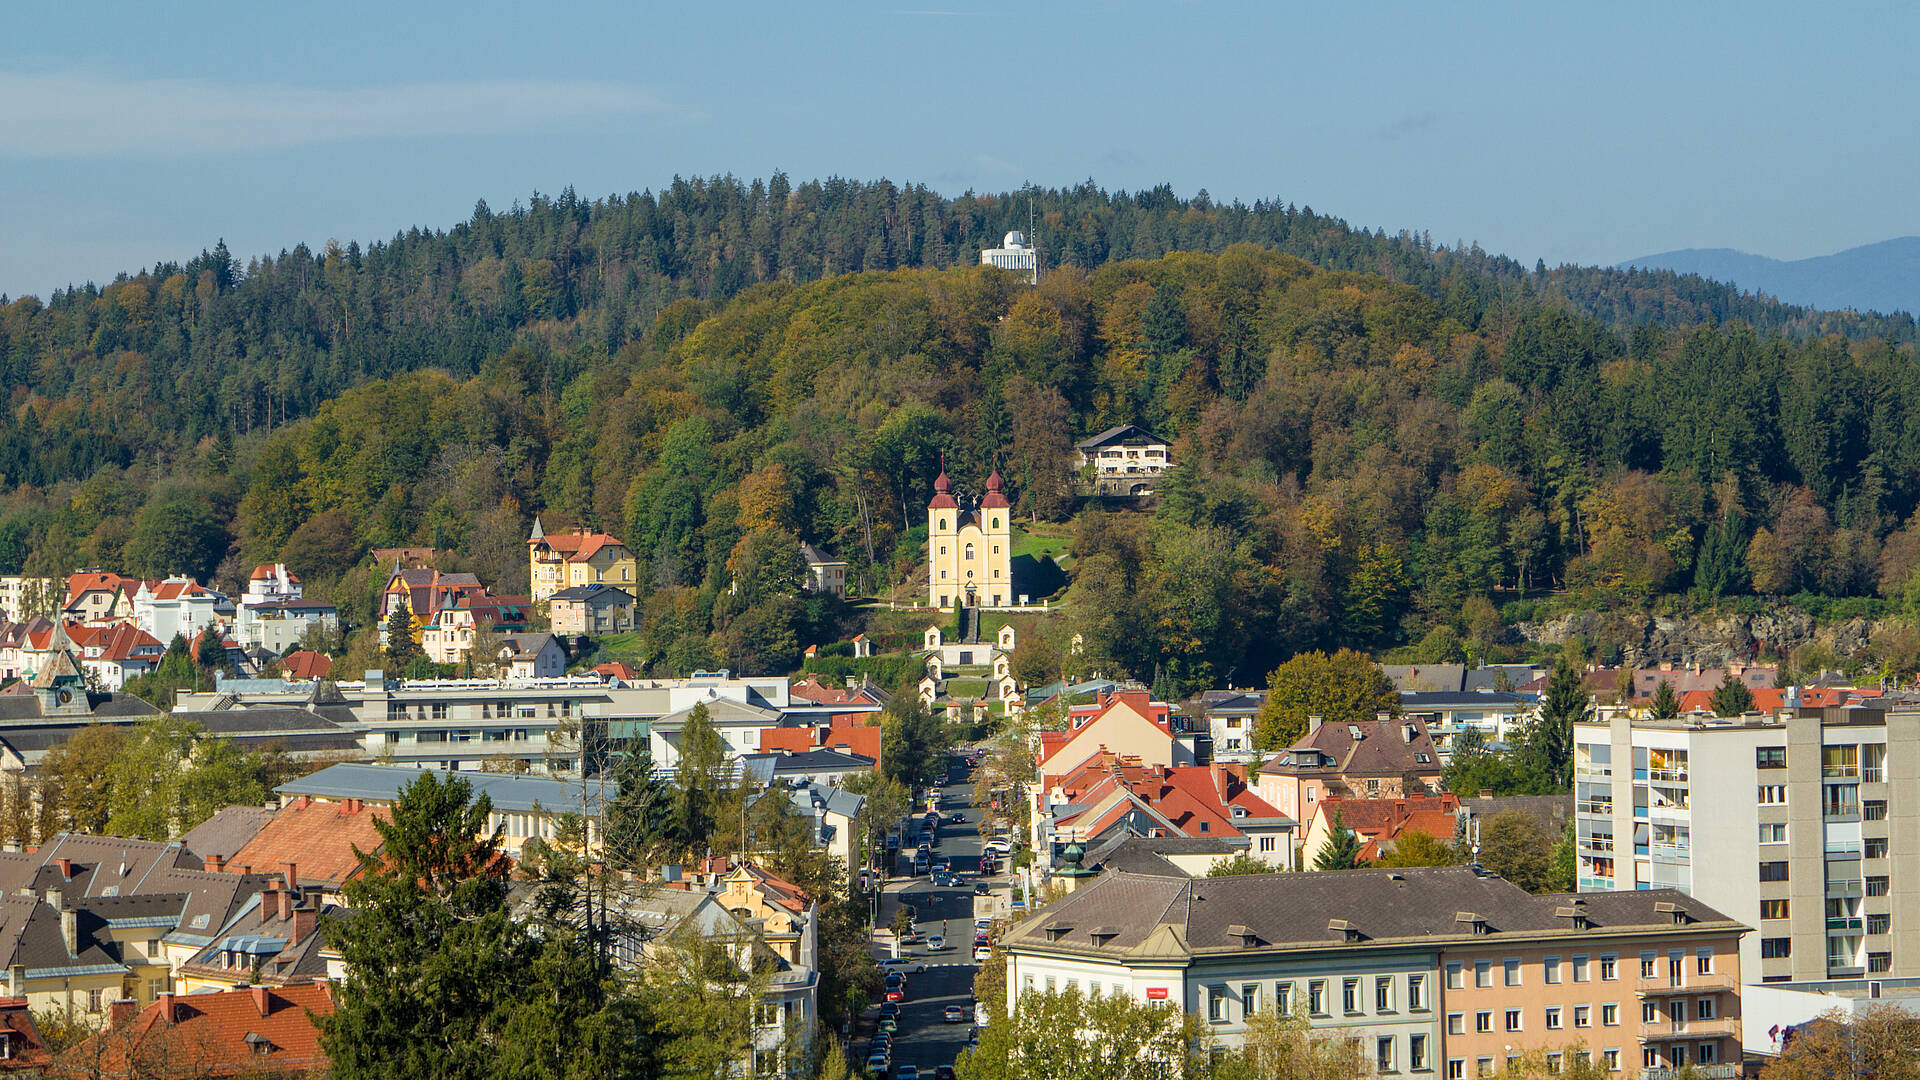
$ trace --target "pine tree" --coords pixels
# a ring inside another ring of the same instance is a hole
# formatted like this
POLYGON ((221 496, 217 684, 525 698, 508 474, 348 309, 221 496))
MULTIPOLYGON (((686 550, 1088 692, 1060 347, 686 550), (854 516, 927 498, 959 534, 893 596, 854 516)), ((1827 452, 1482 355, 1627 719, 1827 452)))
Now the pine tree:
POLYGON ((1755 708, 1755 699, 1750 690, 1741 682, 1729 674, 1724 675, 1722 683, 1713 693, 1710 700, 1710 705, 1716 717, 1737 717, 1755 708))
POLYGON ((673 795, 670 785, 655 776, 651 751, 644 746, 622 757, 614 772, 616 792, 606 808, 605 845, 609 863, 619 870, 643 871, 649 867, 668 831, 673 795))
POLYGON ((1663 677, 1659 682, 1650 706, 1652 715, 1655 719, 1672 719, 1678 716, 1680 705, 1672 683, 1663 677))
POLYGON ((414 661, 423 655, 420 645, 413 637, 412 616, 404 603, 395 603, 385 622, 386 640, 384 651, 390 666, 397 671, 403 671, 414 661))
POLYGON ((1537 719, 1528 727, 1523 753, 1526 763, 1537 779, 1554 791, 1570 788, 1572 780, 1572 724, 1587 714, 1590 702, 1584 687, 1581 673, 1564 654, 1551 674, 1537 719))
POLYGON ((1345 827, 1342 814, 1336 810, 1330 821, 1330 841, 1319 851, 1314 860, 1314 869, 1318 871, 1346 870, 1358 868, 1363 865, 1360 855, 1362 844, 1356 832, 1345 827))

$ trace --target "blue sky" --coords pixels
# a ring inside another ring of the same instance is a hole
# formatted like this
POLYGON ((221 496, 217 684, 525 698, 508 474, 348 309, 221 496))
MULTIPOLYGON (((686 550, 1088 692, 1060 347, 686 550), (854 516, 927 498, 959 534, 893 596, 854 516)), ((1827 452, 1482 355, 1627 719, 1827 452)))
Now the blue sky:
POLYGON ((676 174, 843 176, 924 182, 945 193, 1093 180, 1112 189, 1168 183, 1228 200, 1279 196, 1365 225, 1429 229, 1437 241, 1469 240, 1528 261, 1607 263, 1677 247, 1730 247, 1792 259, 1920 231, 1920 140, 1913 139, 1915 5, 1029 2, 914 0, 877 4, 441 4, 389 3, 32 5, 10 9, 0 47, 0 292, 20 296, 192 254, 223 236, 240 256, 306 243, 384 238, 413 224, 444 226, 465 218, 479 197, 496 206, 571 184, 584 196, 662 187, 676 174))

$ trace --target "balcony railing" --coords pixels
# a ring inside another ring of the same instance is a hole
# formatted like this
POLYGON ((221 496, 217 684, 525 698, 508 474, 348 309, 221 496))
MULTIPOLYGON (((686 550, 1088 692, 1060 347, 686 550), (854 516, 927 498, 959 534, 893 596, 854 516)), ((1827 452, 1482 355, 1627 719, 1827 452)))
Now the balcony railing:
POLYGON ((1597 800, 1581 801, 1576 804, 1576 813, 1580 815, 1599 817, 1610 817, 1613 813, 1613 804, 1610 798, 1597 800))
POLYGON ((1863 927, 1863 919, 1857 918, 1827 918, 1825 927, 1830 931, 1861 931, 1863 927))
POLYGON ((1829 898, 1864 896, 1863 882, 1859 879, 1829 879, 1826 883, 1825 896, 1829 898))
POLYGON ((1862 766, 1860 778, 1862 782, 1877 783, 1885 781, 1885 766, 1862 766))
POLYGON ((1642 1021, 1639 1027, 1640 1037, 1645 1038, 1656 1038, 1693 1037, 1708 1038, 1740 1034, 1739 1022, 1736 1018, 1721 1017, 1712 1019, 1676 1021, 1664 1018, 1656 1021, 1642 1021))
POLYGON ((1828 821, 1839 821, 1858 820, 1860 815, 1860 803, 1856 800, 1823 802, 1823 818, 1828 821))
POLYGON ((1835 844, 1829 843, 1824 849, 1825 858, 1830 860, 1837 859, 1856 859, 1861 858, 1863 849, 1861 843, 1843 843, 1835 844))
POLYGON ((1732 975, 1724 973, 1701 974, 1689 969, 1680 982, 1675 982, 1665 975, 1639 980, 1636 991, 1638 997, 1671 996, 1694 993, 1731 991, 1737 988, 1732 975))
POLYGON ((1847 765, 1822 765, 1822 777, 1828 779, 1857 779, 1859 775, 1859 766, 1849 764, 1847 765))
POLYGON ((1672 1068, 1667 1067, 1643 1069, 1638 1072, 1640 1080, 1681 1080, 1687 1076, 1699 1080, 1733 1080, 1741 1074, 1739 1062, 1726 1062, 1706 1065, 1694 1065, 1672 1068))
POLYGON ((1613 852, 1615 848, 1615 840, 1611 837, 1597 837, 1588 836, 1579 838, 1581 850, 1596 852, 1613 852))
POLYGON ((1649 781, 1668 783, 1686 783, 1688 779, 1688 770, 1684 768, 1650 768, 1647 772, 1649 781))

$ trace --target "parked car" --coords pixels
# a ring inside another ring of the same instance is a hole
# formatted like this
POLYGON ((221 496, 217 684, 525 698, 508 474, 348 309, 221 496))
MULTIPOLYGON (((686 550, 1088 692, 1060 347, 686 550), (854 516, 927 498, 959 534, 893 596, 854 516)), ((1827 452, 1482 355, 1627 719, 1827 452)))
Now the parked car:
POLYGON ((974 925, 977 931, 983 933, 991 929, 992 921, 989 917, 977 917, 974 921, 974 925))
POLYGON ((937 1066, 934 1073, 934 1080, 956 1080, 954 1067, 949 1065, 937 1066))
POLYGON ((899 1006, 897 1003, 889 1002, 881 1005, 879 1009, 879 1015, 883 1017, 897 1017, 899 1013, 899 1006))
POLYGON ((883 1018, 878 1021, 879 1029, 891 1034, 897 1030, 897 1021, 892 1018, 883 1018))
POLYGON ((906 932, 906 933, 900 936, 899 940, 901 944, 906 945, 919 944, 925 942, 925 936, 916 930, 906 932))
POLYGON ((868 1071, 877 1075, 884 1073, 888 1067, 889 1061, 888 1053, 882 1051, 875 1051, 868 1056, 866 1066, 868 1071))
POLYGON ((912 1065, 902 1065, 896 1071, 896 1080, 918 1080, 918 1071, 916 1067, 912 1065))
POLYGON ((966 1013, 961 1005, 950 1005, 945 1007, 944 1014, 944 1020, 948 1023, 961 1023, 966 1021, 966 1013))
POLYGON ((927 947, 929 951, 939 951, 944 950, 946 942, 943 935, 939 934, 933 934, 927 940, 927 947))
POLYGON ((974 948, 973 953, 973 957, 976 962, 985 962, 991 958, 991 948, 990 944, 983 944, 977 943, 974 948))

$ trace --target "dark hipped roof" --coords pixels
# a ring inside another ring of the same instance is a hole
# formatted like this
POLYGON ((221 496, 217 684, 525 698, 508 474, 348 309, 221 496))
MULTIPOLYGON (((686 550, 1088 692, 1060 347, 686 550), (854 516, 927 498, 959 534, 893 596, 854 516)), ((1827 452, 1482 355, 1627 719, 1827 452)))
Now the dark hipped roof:
POLYGON ((1010 929, 1007 947, 1172 957, 1202 953, 1239 953, 1251 948, 1301 949, 1350 948, 1363 944, 1485 940, 1503 933, 1576 933, 1634 928, 1655 931, 1677 928, 1673 911, 1682 912, 1691 925, 1706 923, 1729 930, 1742 929, 1726 916, 1677 890, 1534 896, 1502 879, 1464 866, 1322 872, 1286 872, 1218 878, 1176 878, 1117 872, 1105 875, 1010 929), (1578 902, 1589 930, 1577 930, 1563 913, 1578 902), (1483 934, 1473 933, 1472 918, 1484 922, 1483 934), (1329 926, 1333 920, 1342 920, 1350 930, 1329 926))
POLYGON ((1123 424, 1111 428, 1075 444, 1077 450, 1085 450, 1125 441, 1161 444, 1165 442, 1145 429, 1132 424, 1123 424))

